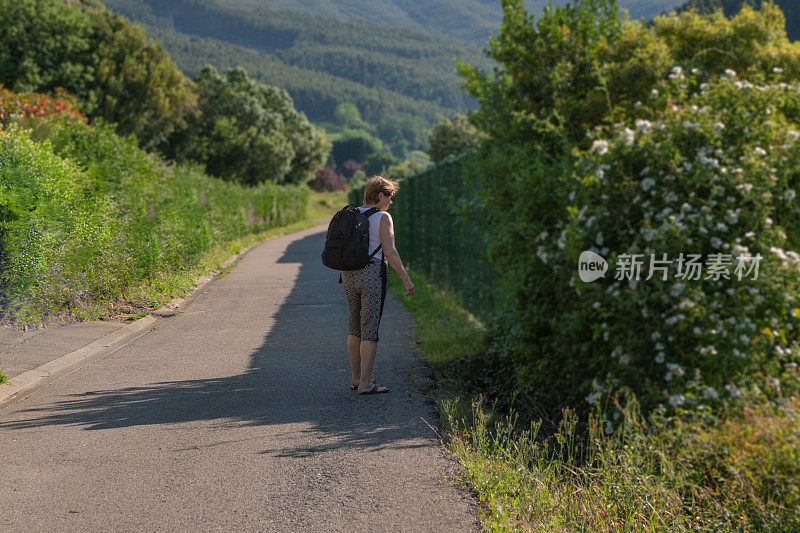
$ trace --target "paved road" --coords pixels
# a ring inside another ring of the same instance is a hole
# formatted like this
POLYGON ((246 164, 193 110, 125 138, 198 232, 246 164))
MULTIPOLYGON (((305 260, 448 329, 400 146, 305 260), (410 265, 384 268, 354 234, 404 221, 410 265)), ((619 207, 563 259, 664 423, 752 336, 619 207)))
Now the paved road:
POLYGON ((410 346, 411 319, 390 296, 385 311, 374 375, 393 390, 389 395, 359 396, 350 391, 345 349, 346 309, 337 275, 319 264, 323 235, 318 228, 268 241, 248 254, 230 273, 208 286, 180 316, 159 319, 153 330, 121 349, 0 410, 0 531, 128 530, 189 530, 346 531, 476 531, 475 508, 468 495, 441 481, 450 465, 423 418, 433 424, 436 414, 417 389, 425 372, 410 346))

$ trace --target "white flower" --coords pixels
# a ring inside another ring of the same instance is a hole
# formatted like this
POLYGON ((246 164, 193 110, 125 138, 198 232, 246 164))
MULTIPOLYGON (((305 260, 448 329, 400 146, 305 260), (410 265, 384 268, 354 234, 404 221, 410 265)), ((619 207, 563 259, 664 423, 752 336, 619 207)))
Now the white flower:
POLYGON ((664 362, 665 360, 665 354, 662 352, 658 352, 655 358, 654 359, 656 363, 660 364, 664 362))
POLYGON ((683 79, 683 71, 681 67, 679 66, 674 66, 669 76, 670 79, 683 79))
POLYGON ((796 141, 799 137, 800 139, 800 132, 798 132, 794 130, 788 130, 787 133, 787 137, 792 141, 796 141))
POLYGON ((725 124, 722 122, 718 121, 713 124, 717 129, 723 129, 725 128, 725 124))
POLYGON ((613 425, 611 421, 606 421, 605 429, 605 433, 608 435, 612 434, 614 430, 614 429, 613 425))
POLYGON ((543 246, 539 246, 537 249, 537 256, 541 259, 543 263, 547 263, 548 256, 547 255, 543 246))
POLYGON ((796 196, 796 192, 792 189, 790 189, 785 192, 784 197, 785 200, 791 202, 796 196))
POLYGON ((679 394, 678 395, 674 395, 670 396, 669 401, 670 404, 676 407, 678 406, 682 406, 685 402, 685 398, 683 395, 679 394))
POLYGON ((712 387, 707 387, 704 392, 703 394, 703 398, 706 399, 718 399, 719 397, 719 393, 712 387))
POLYGON ((764 149, 760 147, 756 147, 754 150, 755 153, 760 156, 764 156, 768 154, 767 153, 764 149))
POLYGON ((628 146, 630 146, 634 143, 635 137, 635 132, 629 128, 625 128, 622 133, 623 138, 628 146))
POLYGON ((685 373, 684 369, 679 365, 675 363, 667 363, 667 367, 669 371, 670 372, 674 374, 674 375, 681 376, 685 373))
POLYGON ((730 69, 725 69, 724 74, 728 76, 729 77, 736 77, 736 73, 734 70, 730 69))
POLYGON ((603 140, 595 140, 592 145, 591 150, 596 152, 600 155, 605 154, 608 150, 608 142, 603 140))
POLYGON ((599 391, 595 391, 587 396, 585 399, 586 402, 590 404, 594 404, 601 396, 603 394, 599 391))
POLYGON ((659 94, 659 92, 657 89, 653 89, 650 94, 650 95, 652 98, 656 98, 659 94))
POLYGON ((655 181, 651 178, 644 178, 646 179, 642 180, 641 185, 642 189, 645 191, 649 190, 654 184, 655 186, 655 181))
POLYGON ((619 363, 622 365, 628 365, 630 362, 630 356, 626 354, 622 354, 619 359, 619 363))
POLYGON ((778 67, 774 67, 776 68, 773 68, 773 73, 782 73, 784 72, 783 68, 778 67))

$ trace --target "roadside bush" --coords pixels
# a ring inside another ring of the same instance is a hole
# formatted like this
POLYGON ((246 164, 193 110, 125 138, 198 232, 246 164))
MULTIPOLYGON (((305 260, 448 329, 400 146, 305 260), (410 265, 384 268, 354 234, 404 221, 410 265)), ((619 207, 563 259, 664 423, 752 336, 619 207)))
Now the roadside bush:
POLYGON ((117 137, 111 125, 90 126, 62 123, 51 132, 51 142, 34 143, 26 131, 13 128, 0 134, 0 240, 2 247, 2 321, 24 324, 63 314, 83 318, 102 312, 105 303, 129 296, 144 284, 166 294, 176 291, 170 285, 175 273, 191 271, 210 250, 239 237, 298 220, 307 214, 308 190, 267 184, 250 189, 209 177, 192 167, 169 167, 137 147, 135 139, 117 137))
MULTIPOLYGON (((720 406, 723 401, 737 398, 756 373, 779 378, 800 360, 797 323, 800 307, 797 297, 800 256, 796 253, 798 212, 795 198, 800 176, 795 164, 800 153, 799 134, 787 119, 797 119, 800 102, 796 86, 743 83, 732 76, 711 85, 654 121, 638 118, 633 129, 623 126, 598 131, 593 149, 578 158, 569 211, 564 223, 533 225, 538 231, 534 277, 550 281, 530 289, 534 305, 517 313, 538 324, 536 342, 545 347, 550 357, 515 359, 516 373, 527 376, 527 389, 538 396, 536 384, 562 387, 562 394, 574 403, 582 397, 591 404, 622 385, 633 389, 648 409, 665 400, 675 407, 720 406), (610 273, 594 283, 581 282, 576 266, 583 250, 590 250, 609 260, 610 273), (642 264, 633 269, 634 258, 642 264)), ((677 92, 694 80, 676 80, 677 92)), ((506 327, 506 338, 516 339, 516 331, 506 327)))
POLYGON ((24 121, 30 119, 45 122, 49 119, 60 117, 65 117, 73 121, 86 122, 86 118, 79 110, 79 105, 76 98, 68 94, 62 89, 57 89, 55 98, 43 94, 33 93, 16 94, 6 89, 0 83, 0 130, 10 123, 24 121))
POLYGON ((501 34, 492 43, 490 55, 500 63, 493 77, 462 67, 471 92, 482 103, 473 120, 488 136, 466 167, 479 195, 470 205, 475 221, 489 230, 490 257, 498 273, 498 310, 489 328, 491 355, 484 367, 495 381, 495 393, 516 389, 528 404, 555 418, 566 404, 584 411, 619 387, 630 387, 648 411, 660 403, 677 410, 693 407, 723 408, 751 385, 753 372, 779 379, 797 363, 797 267, 796 148, 799 101, 791 72, 800 47, 787 42, 777 8, 766 4, 760 13, 746 8, 732 21, 686 15, 657 19, 652 29, 635 22, 617 20, 614 2, 596 0, 548 8, 535 25, 518 1, 507 1, 501 34), (700 254, 706 264, 714 253, 730 257, 725 279, 677 280, 680 254, 700 254), (743 48, 734 69, 703 69, 702 49, 717 32, 725 36, 723 50, 743 48), (610 260, 610 274, 589 285, 578 280, 578 256, 590 249, 610 260), (613 279, 618 261, 636 253, 645 256, 640 283, 613 279), (738 261, 761 254, 759 279, 738 279, 734 271, 738 261), (672 261, 663 282, 658 275, 644 281, 651 256, 661 260, 664 253, 672 261), (766 38, 756 45, 751 32, 766 38))

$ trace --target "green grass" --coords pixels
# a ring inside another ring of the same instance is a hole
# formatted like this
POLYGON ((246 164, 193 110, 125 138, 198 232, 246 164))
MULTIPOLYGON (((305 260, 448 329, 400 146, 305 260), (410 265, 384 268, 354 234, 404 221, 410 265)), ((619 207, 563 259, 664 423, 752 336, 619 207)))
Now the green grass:
POLYGON ((0 369, 0 384, 6 383, 8 381, 6 375, 0 369))
MULTIPOLYGON (((274 234, 295 231, 318 223, 310 211, 311 191, 305 187, 276 185, 268 182, 255 187, 245 187, 210 177, 196 167, 168 165, 138 148, 133 140, 117 137, 111 127, 60 124, 45 131, 46 140, 14 127, 0 134, 0 244, 3 266, 0 270, 0 322, 23 328, 55 322, 96 319, 106 316, 136 316, 190 290, 199 277, 215 269, 233 253, 274 234)), ((324 198, 315 202, 321 211, 324 198)))
POLYGON ((725 419, 694 416, 663 418, 657 413, 644 420, 632 394, 613 398, 620 419, 603 420, 603 413, 596 413, 582 426, 574 412, 566 409, 556 432, 546 434, 540 420, 496 408, 498 399, 481 396, 479 355, 484 345, 484 334, 469 315, 459 308, 452 297, 435 289, 426 279, 411 272, 418 293, 406 298, 396 275, 391 277, 390 286, 417 319, 417 342, 432 366, 438 387, 434 393, 439 407, 444 446, 458 460, 454 481, 471 492, 479 503, 481 523, 486 531, 755 531, 800 531, 800 398, 774 391, 725 419), (472 358, 473 364, 458 364, 472 358))

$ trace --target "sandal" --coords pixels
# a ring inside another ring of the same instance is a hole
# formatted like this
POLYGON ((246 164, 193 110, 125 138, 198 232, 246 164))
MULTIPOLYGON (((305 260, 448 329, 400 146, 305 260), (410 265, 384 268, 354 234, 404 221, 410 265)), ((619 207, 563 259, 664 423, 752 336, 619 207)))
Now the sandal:
POLYGON ((359 391, 358 393, 359 395, 378 394, 387 393, 391 390, 387 387, 378 386, 376 383, 370 390, 364 391, 359 391))
MULTIPOLYGON (((358 389, 358 385, 352 385, 352 382, 350 385, 350 390, 356 390, 358 389)), ((371 379, 370 381, 373 385, 377 382, 376 381, 375 379, 371 379)))

